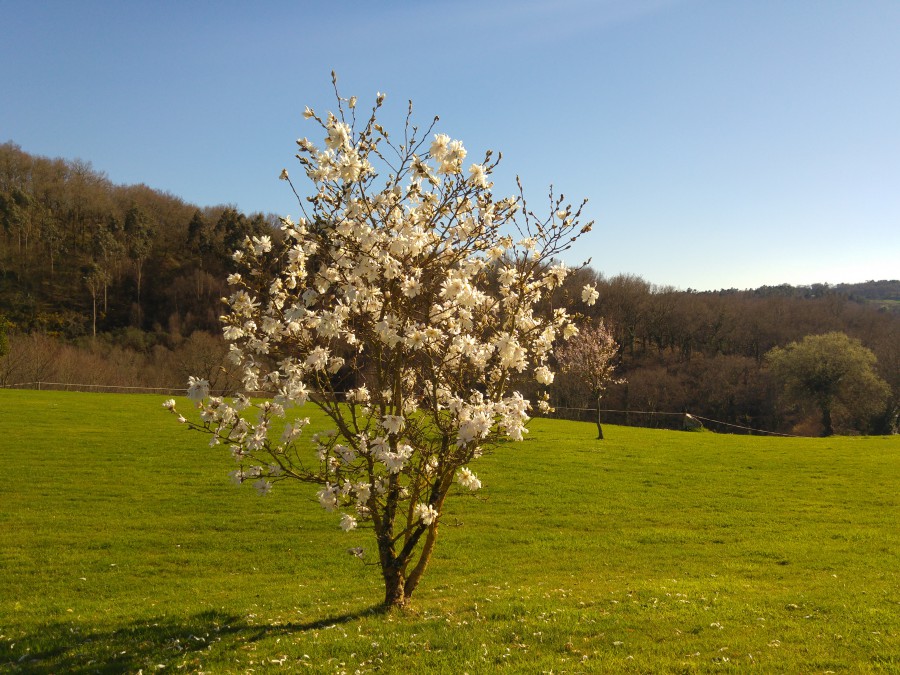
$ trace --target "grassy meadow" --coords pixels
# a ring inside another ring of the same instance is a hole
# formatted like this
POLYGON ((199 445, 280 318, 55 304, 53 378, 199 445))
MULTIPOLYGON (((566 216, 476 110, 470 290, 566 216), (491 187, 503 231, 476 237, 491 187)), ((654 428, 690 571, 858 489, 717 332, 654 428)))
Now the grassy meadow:
POLYGON ((313 488, 284 482, 262 498, 250 486, 236 487, 226 476, 233 464, 225 449, 206 447, 206 437, 186 431, 161 406, 164 396, 91 394, 0 390, 0 673, 224 672, 399 673, 900 672, 900 437, 769 438, 603 427, 608 440, 597 442, 592 424, 535 419, 527 442, 509 444, 472 466, 486 486, 475 494, 448 498, 435 557, 408 611, 385 614, 373 611, 383 596, 378 567, 347 554, 350 547, 371 548, 368 530, 342 533, 337 518, 319 508, 313 488))

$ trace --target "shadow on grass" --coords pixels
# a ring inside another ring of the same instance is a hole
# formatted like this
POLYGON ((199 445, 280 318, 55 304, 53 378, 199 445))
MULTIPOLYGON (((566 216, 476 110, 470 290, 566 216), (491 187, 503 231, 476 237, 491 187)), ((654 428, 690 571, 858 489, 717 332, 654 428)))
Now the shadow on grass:
POLYGON ((23 673, 96 673, 100 674, 154 672, 165 666, 169 671, 173 666, 186 668, 189 673, 211 660, 221 663, 228 660, 228 653, 272 636, 289 635, 324 629, 368 616, 385 613, 384 607, 378 606, 357 612, 344 614, 304 623, 290 623, 274 625, 253 625, 244 617, 213 611, 173 620, 162 617, 110 630, 97 630, 74 623, 57 622, 43 626, 34 633, 13 639, 7 635, 0 638, 0 672, 23 673))

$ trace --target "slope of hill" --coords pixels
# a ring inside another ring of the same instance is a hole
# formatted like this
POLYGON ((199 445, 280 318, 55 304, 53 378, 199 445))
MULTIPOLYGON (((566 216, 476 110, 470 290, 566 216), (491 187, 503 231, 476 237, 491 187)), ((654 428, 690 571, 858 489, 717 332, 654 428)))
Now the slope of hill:
MULTIPOLYGON (((229 206, 201 207, 143 185, 118 186, 86 162, 32 156, 11 142, 0 145, 0 330, 10 333, 15 358, 0 359, 0 384, 54 378, 101 384, 159 386, 180 386, 187 368, 220 374, 219 316, 231 264, 230 253, 247 236, 273 231, 277 219, 271 215, 246 215, 229 206), (15 335, 49 335, 80 346, 82 359, 67 351, 67 362, 83 364, 63 370, 54 360, 63 350, 15 335)), ((692 412, 731 423, 756 428, 815 432, 804 411, 784 409, 766 373, 765 353, 811 334, 840 331, 860 340, 877 355, 879 372, 896 394, 879 422, 858 430, 885 432, 893 428, 900 394, 900 281, 872 281, 856 284, 764 287, 750 291, 692 292, 655 285, 630 274, 610 278, 587 267, 566 280, 576 290, 584 283, 596 281, 601 297, 595 306, 574 308, 611 325, 620 348, 619 372, 628 381, 609 390, 606 407, 622 410, 692 412)), ((559 407, 591 407, 591 401, 573 377, 559 376, 555 393, 559 407)), ((664 418, 624 414, 614 421, 660 424, 664 418)))

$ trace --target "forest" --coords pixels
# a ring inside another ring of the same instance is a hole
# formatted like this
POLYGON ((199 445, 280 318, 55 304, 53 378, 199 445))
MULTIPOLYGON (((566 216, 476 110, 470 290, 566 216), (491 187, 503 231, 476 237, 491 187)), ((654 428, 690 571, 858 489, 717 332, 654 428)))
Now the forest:
MULTIPOLYGON (((248 236, 278 233, 275 214, 245 214, 230 205, 198 206, 145 185, 116 185, 88 162, 33 156, 9 141, 0 146, 0 386, 42 383, 182 389, 189 374, 208 378, 215 389, 226 391, 238 381, 229 370, 219 320, 231 267, 230 253, 248 236)), ((900 405, 900 280, 869 281, 857 284, 769 287, 702 292, 657 285, 633 275, 607 276, 589 266, 568 277, 573 289, 594 282, 601 296, 595 305, 572 308, 608 324, 619 346, 616 373, 624 381, 609 388, 603 400, 606 422, 682 429, 685 412, 707 420, 705 425, 718 431, 765 431, 815 436, 821 431, 815 409, 785 400, 765 357, 770 351, 821 333, 840 332, 860 342, 877 357, 876 371, 892 393, 879 413, 861 416, 848 409, 835 411, 837 433, 895 433, 900 405)), ((559 373, 550 391, 559 416, 579 417, 595 403, 576 375, 559 373)))

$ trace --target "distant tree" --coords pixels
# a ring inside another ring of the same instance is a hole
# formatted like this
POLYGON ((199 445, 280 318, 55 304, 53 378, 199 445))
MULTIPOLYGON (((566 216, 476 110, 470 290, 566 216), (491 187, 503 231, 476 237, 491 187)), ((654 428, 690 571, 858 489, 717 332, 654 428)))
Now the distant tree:
POLYGON ((153 230, 146 213, 137 206, 132 206, 126 214, 124 225, 126 238, 127 254, 134 264, 136 274, 138 317, 141 324, 141 293, 143 265, 150 255, 152 246, 153 230))
POLYGON ((573 375, 587 384, 597 404, 597 418, 598 440, 604 439, 601 421, 600 405, 603 395, 610 384, 623 382, 615 378, 613 374, 615 368, 614 361, 619 348, 611 332, 602 321, 583 326, 578 334, 557 350, 556 355, 562 371, 573 375))
POLYGON ((96 226, 92 240, 92 251, 93 265, 97 267, 99 271, 98 278, 102 281, 103 301, 103 310, 104 314, 108 312, 108 288, 111 283, 125 251, 123 245, 116 236, 119 229, 118 221, 114 216, 110 216, 105 222, 96 226))
POLYGON ((4 357, 9 351, 9 345, 8 332, 11 327, 10 322, 0 313, 0 358, 4 357))
POLYGON ((636 344, 641 338, 647 317, 648 304, 651 296, 651 284, 637 275, 620 274, 605 281, 599 285, 600 297, 593 315, 606 317, 607 322, 622 349, 633 356, 636 344))
POLYGON ((190 251, 196 258, 198 266, 203 270, 204 264, 204 258, 214 250, 215 243, 211 226, 198 208, 194 213, 191 220, 188 225, 187 240, 188 247, 190 251))
POLYGON ((217 221, 215 227, 215 231, 218 238, 221 243, 221 248, 220 255, 227 256, 229 252, 236 250, 242 243, 245 237, 248 236, 250 231, 247 224, 247 217, 233 208, 229 207, 224 210, 217 221))
POLYGON ((65 250, 64 230, 60 221, 49 209, 45 209, 40 222, 41 231, 40 236, 47 248, 47 258, 50 265, 50 282, 53 283, 56 265, 56 261, 65 250))
POLYGON ((858 341, 840 332, 831 332, 826 334, 808 336, 783 348, 774 348, 766 355, 774 377, 782 384, 785 397, 790 401, 813 403, 820 411, 824 437, 834 434, 833 412, 841 408, 858 421, 881 413, 890 395, 890 387, 875 372, 876 356, 858 341))
POLYGON ((0 195, 0 223, 5 231, 16 235, 18 244, 18 252, 19 262, 23 271, 28 270, 29 246, 30 241, 36 233, 36 222, 34 216, 35 203, 31 194, 17 187, 8 196, 0 195))
POLYGON ((96 338, 97 330, 97 309, 98 297, 102 291, 104 293, 109 281, 109 274, 104 268, 96 263, 92 263, 84 268, 84 275, 83 279, 91 296, 92 302, 92 335, 96 338))
POLYGON ((256 236, 270 236, 275 234, 269 226, 262 214, 256 214, 248 217, 233 208, 228 207, 222 213, 215 225, 213 233, 218 250, 216 252, 219 258, 224 261, 229 269, 234 269, 234 262, 231 258, 232 252, 240 248, 246 239, 256 236))
POLYGON ((240 375, 238 370, 229 360, 229 344, 219 335, 215 336, 202 330, 194 331, 174 352, 174 360, 180 376, 180 381, 187 381, 191 375, 195 375, 209 382, 210 392, 223 392, 235 390, 240 384, 240 375))

